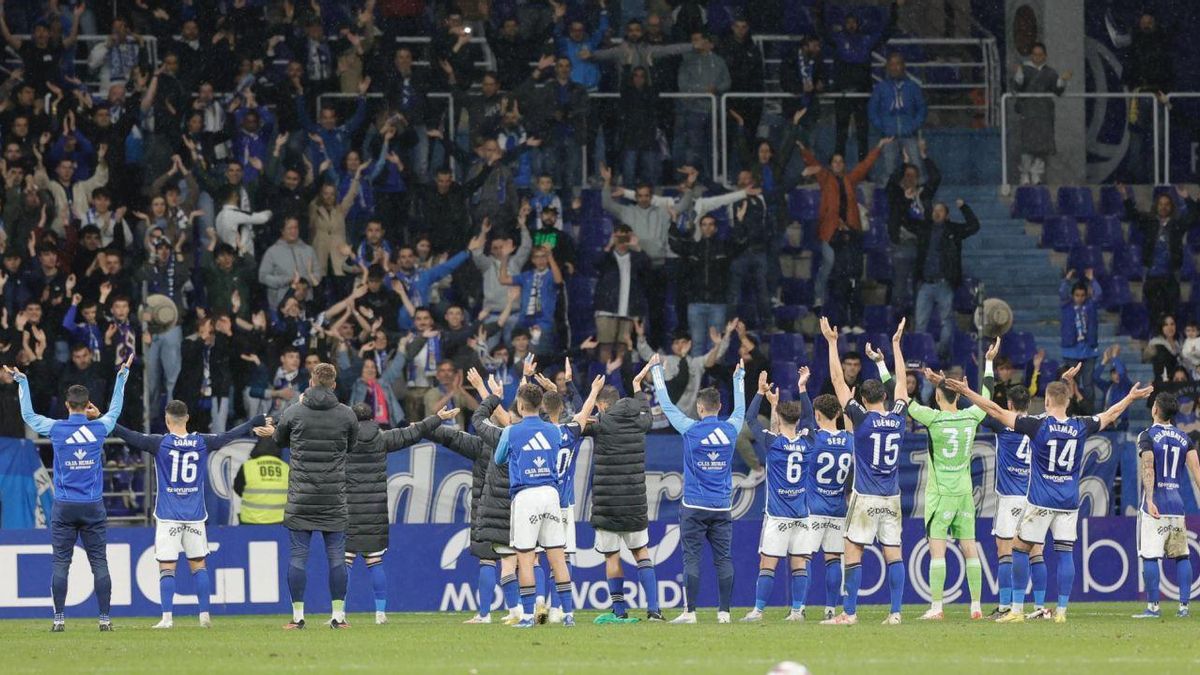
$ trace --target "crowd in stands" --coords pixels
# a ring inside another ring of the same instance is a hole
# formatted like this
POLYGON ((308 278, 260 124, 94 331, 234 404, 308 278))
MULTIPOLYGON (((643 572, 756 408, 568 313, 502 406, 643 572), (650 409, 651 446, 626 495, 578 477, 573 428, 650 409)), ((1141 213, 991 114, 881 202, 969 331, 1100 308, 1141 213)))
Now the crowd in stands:
MULTIPOLYGON (((939 169, 922 135, 928 105, 899 53, 890 54, 881 80, 873 82, 869 57, 896 31, 897 6, 873 14, 803 2, 813 31, 795 42, 781 63, 782 124, 764 137, 762 99, 744 99, 731 107, 730 192, 714 181, 711 94, 766 91, 763 63, 751 31, 778 20, 744 2, 717 13, 698 0, 429 2, 389 0, 189 2, 162 0, 132 3, 119 14, 71 0, 0 4, 0 35, 18 56, 0 90, 4 191, 0 360, 29 372, 35 410, 61 413, 65 387, 84 383, 102 408, 117 364, 136 355, 121 424, 141 429, 171 397, 187 402, 196 426, 219 432, 256 413, 276 414, 304 391, 312 365, 329 361, 340 368, 339 396, 371 405, 381 426, 397 426, 448 406, 463 409, 462 426, 476 404, 462 375, 471 367, 497 374, 511 397, 533 359, 549 369, 562 392, 599 373, 626 395, 643 360, 664 353, 669 391, 686 411, 703 381, 724 382, 740 357, 752 382, 798 341, 796 305, 830 316, 857 342, 879 317, 865 317, 862 281, 873 251, 890 251, 888 322, 914 312, 917 325, 939 327, 927 362, 964 365, 953 339, 955 295, 963 279, 962 244, 981 227, 969 204, 938 202, 939 169), (822 93, 863 94, 836 99, 834 153, 815 155, 812 138, 822 93), (784 269, 782 251, 814 250, 810 272, 784 269), (792 188, 803 183, 814 218, 803 220, 792 188), (485 38, 495 70, 482 69, 478 37, 485 38), (883 188, 869 205, 860 197, 865 180, 883 188)), ((1191 224, 1165 201, 1153 215, 1130 213, 1146 235, 1147 297, 1164 328, 1151 344, 1163 368, 1200 356, 1200 333, 1188 326, 1189 343, 1176 339, 1171 308, 1179 300, 1174 242, 1191 224), (1167 248, 1156 245, 1159 223, 1167 222, 1167 248)), ((1102 291, 1090 277, 1063 281, 1063 356, 1090 364, 1078 384, 1080 408, 1121 396, 1129 384, 1117 353, 1097 351, 1096 311, 1102 291)), ((1001 360, 997 377, 1039 391, 1039 367, 1028 376, 1001 360)), ((852 350, 842 366, 850 385, 871 374, 852 350)), ((15 386, 0 374, 0 410, 16 410, 15 386)), ((23 437, 18 415, 4 414, 0 434, 23 437)), ((927 401, 930 388, 913 373, 911 393, 927 401)), ((740 450, 752 469, 760 466, 747 438, 740 450)), ((1044 80, 1034 69, 1017 77, 1030 84, 1044 80)))

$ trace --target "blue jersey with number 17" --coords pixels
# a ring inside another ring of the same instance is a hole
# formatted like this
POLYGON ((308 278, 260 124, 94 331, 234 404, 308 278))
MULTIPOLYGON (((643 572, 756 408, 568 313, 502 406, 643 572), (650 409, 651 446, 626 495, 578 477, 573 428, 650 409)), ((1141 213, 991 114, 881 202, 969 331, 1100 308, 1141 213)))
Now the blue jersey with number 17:
POLYGON ((898 460, 904 437, 908 402, 904 400, 896 401, 887 413, 866 410, 859 402, 851 400, 844 408, 854 426, 854 456, 855 460, 854 491, 860 494, 879 496, 895 496, 900 494, 898 475, 898 460))
POLYGON ((1031 441, 1030 466, 1030 480, 1027 499, 1034 506, 1052 510, 1069 511, 1078 509, 1080 500, 1079 481, 1084 455, 1084 446, 1089 436, 1099 431, 1101 426, 1098 417, 1072 417, 1062 420, 1047 416, 1043 417, 1019 416, 1014 426, 1014 430, 1029 437, 1031 441))
MULTIPOLYGON (((1185 516, 1185 508, 1181 493, 1181 477, 1186 477, 1187 471, 1186 465, 1187 453, 1195 451, 1195 447, 1188 435, 1172 425, 1154 424, 1139 435, 1137 443, 1139 455, 1151 453, 1154 463, 1154 479, 1153 500, 1162 516, 1185 516)), ((1145 494, 1142 495, 1140 510, 1146 511, 1145 494)))

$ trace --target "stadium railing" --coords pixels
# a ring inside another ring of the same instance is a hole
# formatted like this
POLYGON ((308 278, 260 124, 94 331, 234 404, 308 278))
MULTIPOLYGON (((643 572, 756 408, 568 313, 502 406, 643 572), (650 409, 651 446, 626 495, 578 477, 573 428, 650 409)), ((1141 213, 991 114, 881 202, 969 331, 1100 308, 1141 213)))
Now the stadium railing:
MULTIPOLYGON (((114 438, 107 438, 104 443, 106 450, 104 472, 106 479, 115 474, 125 473, 129 474, 142 473, 142 488, 133 490, 134 481, 130 480, 130 490, 110 491, 107 482, 102 497, 106 503, 114 499, 133 499, 136 506, 133 513, 121 515, 108 514, 107 521, 134 525, 149 525, 153 511, 155 475, 150 462, 137 451, 130 455, 140 462, 131 466, 119 466, 109 461, 108 449, 112 447, 124 448, 124 442, 114 438)), ((39 448, 52 446, 51 440, 46 438, 33 439, 33 444, 39 448)), ((53 464, 45 468, 48 475, 53 476, 53 464)))
MULTIPOLYGON (((87 65, 88 56, 95 45, 108 40, 109 34, 96 35, 79 35, 78 40, 73 49, 73 61, 75 65, 75 74, 84 84, 94 87, 100 85, 99 77, 84 78, 79 75, 90 75, 90 71, 87 65)), ((159 64, 158 41, 156 37, 148 35, 141 35, 147 54, 147 59, 154 70, 159 64)), ((22 68, 22 61, 19 55, 9 47, 5 46, 5 53, 4 64, 10 68, 22 68)), ((31 35, 24 34, 12 36, 24 41, 33 39, 31 35)))
MULTIPOLYGON (((1048 98, 1053 99, 1080 99, 1093 103, 1104 100, 1121 99, 1127 101, 1135 99, 1149 99, 1151 103, 1153 132, 1153 180, 1156 185, 1161 183, 1162 173, 1162 165, 1160 159, 1162 137, 1160 133, 1160 110, 1155 94, 1147 92, 1070 92, 1059 95, 1048 93, 1024 93, 1006 92, 1001 96, 1000 121, 1002 191, 1007 195, 1011 190, 1009 171, 1009 145, 1008 104, 1011 100, 1018 99, 1048 98)), ((1200 94, 1191 94, 1191 96, 1200 96, 1200 94)), ((1180 98, 1186 94, 1179 94, 1180 98)))
MULTIPOLYGON (((1163 145, 1164 183, 1171 184, 1171 149, 1172 145, 1171 140, 1172 129, 1171 125, 1173 106, 1171 102, 1177 100, 1193 100, 1200 99, 1200 92, 1173 92, 1166 95, 1164 109, 1163 145)), ((1196 119, 1194 108, 1190 115, 1181 113, 1185 119, 1196 119)))
MULTIPOLYGON (((719 152, 718 142, 718 120, 717 116, 718 108, 717 98, 713 93, 658 92, 658 97, 665 99, 710 99, 710 141, 712 166, 715 175, 720 162, 719 156, 725 154, 719 152)), ((583 146, 581 159, 582 165, 582 183, 585 187, 588 182, 588 167, 589 163, 588 146, 586 142, 583 146)), ((589 99, 619 99, 621 94, 610 92, 594 92, 589 94, 589 99)), ((616 139, 606 139, 606 143, 616 142, 616 139)), ((718 176, 713 176, 715 182, 718 176)))
MULTIPOLYGON (((427 98, 446 100, 447 109, 447 117, 449 129, 442 131, 452 133, 456 126, 456 113, 453 95, 447 92, 431 92, 426 94, 427 98)), ((317 103, 318 111, 323 105, 324 100, 329 99, 337 100, 356 99, 360 96, 356 93, 339 93, 323 93, 317 97, 317 103)), ((382 93, 373 92, 366 94, 366 99, 382 101, 385 97, 382 93)), ((448 160, 452 169, 456 168, 456 162, 452 156, 448 160)))

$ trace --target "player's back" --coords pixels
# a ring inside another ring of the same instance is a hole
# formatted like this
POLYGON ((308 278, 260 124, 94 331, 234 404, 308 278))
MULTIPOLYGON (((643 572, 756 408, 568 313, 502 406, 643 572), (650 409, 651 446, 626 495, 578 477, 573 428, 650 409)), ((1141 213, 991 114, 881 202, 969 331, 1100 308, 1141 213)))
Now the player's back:
POLYGON ((101 500, 103 495, 104 440, 110 432, 101 420, 88 420, 84 414, 72 414, 69 418, 53 422, 48 434, 52 442, 54 461, 53 480, 56 500, 68 502, 91 502, 101 500))
POLYGON ((914 405, 910 411, 913 417, 927 426, 930 444, 929 459, 931 478, 926 487, 927 493, 948 496, 960 496, 972 493, 971 462, 975 435, 979 423, 985 415, 980 408, 973 406, 966 409, 950 411, 942 410, 937 411, 921 406, 923 410, 933 414, 919 416, 915 410, 919 407, 914 405))
POLYGON ((1017 419, 1017 430, 1031 437, 1031 471, 1028 499, 1032 505, 1048 509, 1067 511, 1077 509, 1079 504, 1079 479, 1084 453, 1084 446, 1089 436, 1101 428, 1097 417, 1072 417, 1062 420, 1047 416, 1042 418, 1022 417, 1017 419))
POLYGON ((699 421, 683 432, 684 448, 684 486, 683 503, 686 507, 713 510, 726 510, 731 507, 732 495, 732 458, 738 431, 735 425, 712 416, 699 421))
POLYGON ((517 423, 506 428, 504 432, 507 445, 507 456, 509 472, 510 495, 514 495, 522 489, 543 486, 554 486, 557 490, 558 478, 557 466, 558 456, 561 445, 561 431, 557 426, 538 417, 534 416, 524 418, 517 423))
POLYGON ((852 433, 848 431, 831 432, 818 428, 815 432, 809 432, 809 454, 805 462, 808 483, 807 498, 808 511, 810 515, 845 517, 847 509, 846 493, 853 463, 855 443, 852 433))
POLYGON ((204 486, 206 481, 208 450, 206 441, 200 434, 192 433, 182 436, 169 433, 163 437, 155 457, 157 485, 157 496, 154 516, 160 520, 188 522, 203 522, 207 517, 204 486))
POLYGON ((880 496, 893 496, 900 494, 897 467, 905 432, 906 401, 896 401, 887 412, 869 411, 858 402, 852 400, 846 407, 846 412, 854 425, 854 490, 861 494, 880 496))
MULTIPOLYGON (((1193 445, 1189 437, 1173 425, 1155 424, 1138 435, 1138 453, 1151 452, 1154 460, 1154 487, 1153 498, 1161 516, 1185 516, 1185 508, 1180 490, 1181 486, 1180 475, 1187 473, 1186 462, 1186 454, 1193 445)), ((1140 509, 1146 511, 1145 494, 1140 499, 1140 509)))
POLYGON ((811 450, 807 441, 802 436, 792 440, 783 435, 772 434, 767 437, 771 440, 765 454, 767 495, 765 502, 766 515, 777 518, 798 519, 807 517, 809 513, 806 496, 807 490, 806 474, 811 470, 811 450))
POLYGON ((1005 426, 989 417, 985 424, 987 428, 996 434, 996 492, 1003 496, 1026 496, 1028 492, 1030 469, 1030 437, 1005 426))
POLYGON ((560 496, 560 507, 566 508, 574 505, 575 472, 579 451, 583 438, 578 424, 573 422, 557 425, 560 435, 560 444, 556 459, 556 469, 558 476, 558 488, 560 496))

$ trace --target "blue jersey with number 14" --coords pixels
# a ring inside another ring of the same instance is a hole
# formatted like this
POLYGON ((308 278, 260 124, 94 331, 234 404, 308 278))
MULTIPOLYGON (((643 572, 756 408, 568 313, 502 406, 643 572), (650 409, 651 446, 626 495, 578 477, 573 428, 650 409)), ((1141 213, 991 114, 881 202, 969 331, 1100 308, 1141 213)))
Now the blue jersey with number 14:
POLYGON ((1100 422, 1098 417, 1073 417, 1063 420, 1050 417, 1021 416, 1017 418, 1014 430, 1031 438, 1030 473, 1028 500, 1031 505, 1051 510, 1068 511, 1078 509, 1080 500, 1079 481, 1084 455, 1084 446, 1089 436, 1100 430, 1100 422))
POLYGON ((904 440, 908 402, 903 400, 896 401, 886 414, 867 410, 860 404, 852 399, 844 409, 854 425, 854 491, 860 494, 879 496, 895 496, 900 494, 898 475, 899 454, 904 440))

